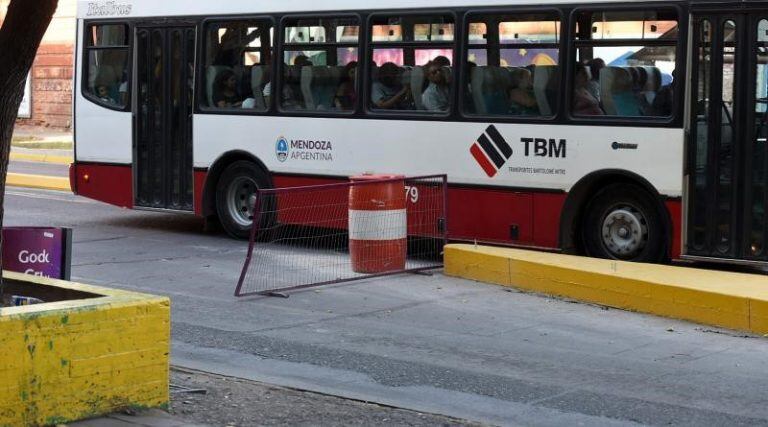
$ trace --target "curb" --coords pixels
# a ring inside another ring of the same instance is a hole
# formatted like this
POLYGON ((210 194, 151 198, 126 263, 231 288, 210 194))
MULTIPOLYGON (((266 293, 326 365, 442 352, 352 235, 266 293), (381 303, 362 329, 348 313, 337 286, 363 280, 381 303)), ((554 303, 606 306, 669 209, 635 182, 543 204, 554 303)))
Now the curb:
POLYGON ((11 146, 15 148, 36 149, 72 149, 74 145, 72 141, 64 140, 40 140, 38 141, 12 141, 11 146))
POLYGON ((62 177, 55 177, 39 175, 35 175, 15 173, 7 173, 6 186, 20 187, 64 191, 71 192, 70 182, 68 178, 62 177))
POLYGON ((15 161, 22 161, 68 165, 74 161, 72 157, 68 156, 61 156, 46 154, 22 153, 18 153, 10 152, 10 160, 15 161))
MULTIPOLYGON (((0 425, 56 425, 112 413, 129 408, 167 407, 169 400, 169 368, 171 309, 169 298, 4 271, 4 278, 13 293, 23 289, 24 295, 45 298, 46 303, 0 309, 0 336, 4 337, 0 353, 0 364, 3 368, 3 386, 0 391, 0 425)), ((118 423, 102 422, 97 425, 122 425, 118 423)))
POLYGON ((768 334, 768 280, 767 276, 595 259, 566 255, 470 245, 448 245, 445 249, 445 275, 490 283, 612 307, 760 334, 768 334))

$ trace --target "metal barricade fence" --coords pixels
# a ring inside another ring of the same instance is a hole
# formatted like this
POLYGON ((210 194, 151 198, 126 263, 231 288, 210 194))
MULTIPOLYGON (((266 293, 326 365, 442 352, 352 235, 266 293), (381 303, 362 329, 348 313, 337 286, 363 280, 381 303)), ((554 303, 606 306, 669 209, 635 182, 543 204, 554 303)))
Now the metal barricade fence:
POLYGON ((383 179, 368 179, 343 183, 287 188, 257 190, 254 221, 246 259, 234 296, 272 295, 291 290, 408 272, 418 272, 442 267, 442 252, 447 236, 447 175, 431 175, 416 177, 398 177, 383 179))

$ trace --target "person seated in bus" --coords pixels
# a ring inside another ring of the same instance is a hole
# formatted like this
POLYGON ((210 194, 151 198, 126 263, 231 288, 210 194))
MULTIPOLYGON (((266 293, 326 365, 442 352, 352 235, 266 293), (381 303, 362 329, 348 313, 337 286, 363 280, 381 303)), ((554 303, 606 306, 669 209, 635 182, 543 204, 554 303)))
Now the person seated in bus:
POLYGON ((408 85, 403 85, 401 79, 402 74, 400 68, 395 64, 391 62, 387 62, 382 65, 378 72, 378 80, 372 84, 371 101, 376 108, 383 109, 395 109, 408 110, 413 109, 411 98, 411 92, 408 85))
POLYGON ((676 81, 675 76, 675 70, 672 73, 672 81, 668 84, 661 87, 657 93, 652 103, 650 110, 650 115, 659 116, 670 116, 672 112, 672 108, 674 99, 674 86, 676 81))
POLYGON ((230 70, 223 70, 217 77, 214 86, 213 102, 216 107, 221 108, 225 108, 242 107, 242 99, 237 91, 238 82, 234 73, 230 70))
POLYGON ((514 115, 540 115, 537 101, 533 92, 532 75, 531 71, 525 68, 516 68, 511 71, 511 82, 508 96, 510 103, 510 113, 514 115))
POLYGON ((105 85, 98 85, 96 88, 96 94, 100 101, 108 104, 115 105, 117 104, 115 100, 110 96, 110 89, 105 85))
MULTIPOLYGON (((294 67, 298 70, 296 75, 289 75, 284 72, 284 80, 282 85, 281 104, 284 109, 291 110, 300 110, 305 108, 305 103, 300 82, 301 70, 305 67, 312 67, 314 63, 305 55, 302 54, 295 57, 293 61, 294 67)), ((270 86, 269 91, 271 94, 271 84, 267 84, 270 86)))
POLYGON ((356 61, 352 61, 345 66, 342 72, 342 81, 335 95, 334 104, 337 109, 343 111, 349 111, 354 109, 357 101, 356 86, 357 67, 358 63, 356 61))
POLYGON ((217 65, 234 67, 241 64, 243 54, 248 45, 262 35, 259 27, 248 33, 248 28, 246 23, 231 23, 226 29, 223 35, 214 59, 214 64, 217 65))
POLYGON ((594 58, 586 63, 589 68, 590 78, 587 88, 591 95, 596 99, 600 100, 600 72, 606 65, 604 60, 600 58, 594 58))
POLYGON ((425 66, 427 78, 429 82, 428 86, 422 95, 422 102, 426 111, 440 112, 448 110, 450 105, 450 86, 444 68, 437 61, 433 61, 425 66))
POLYGON ((464 102, 463 103, 464 111, 472 114, 477 113, 475 106, 473 90, 472 85, 472 81, 473 73, 477 66, 476 62, 467 61, 465 65, 465 70, 467 78, 467 84, 465 88, 464 102))
POLYGON ((638 96, 634 90, 634 82, 632 78, 632 69, 619 68, 615 74, 611 93, 606 95, 611 96, 616 110, 616 114, 620 116, 642 116, 642 111, 638 96))
POLYGON ((446 57, 441 55, 436 57, 431 61, 441 67, 451 67, 451 61, 446 57))
POLYGON ((572 112, 576 115, 603 115, 604 113, 600 107, 599 100, 592 95, 588 88, 590 79, 585 64, 577 63, 575 67, 574 80, 574 86, 572 112))

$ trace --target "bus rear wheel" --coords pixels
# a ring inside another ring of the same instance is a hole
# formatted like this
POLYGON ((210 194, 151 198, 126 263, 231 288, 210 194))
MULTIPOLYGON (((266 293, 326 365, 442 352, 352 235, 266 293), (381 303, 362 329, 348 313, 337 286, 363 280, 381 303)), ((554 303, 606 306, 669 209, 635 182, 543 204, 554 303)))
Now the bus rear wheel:
POLYGON ((262 225, 269 223, 269 216, 272 212, 264 212, 265 204, 261 203, 261 212, 255 212, 254 208, 257 196, 257 190, 270 188, 270 182, 267 174, 255 164, 249 161, 237 161, 226 168, 218 181, 216 191, 216 210, 223 229, 231 236, 237 239, 249 239, 254 218, 258 214, 262 225))
POLYGON ((641 262, 662 262, 666 257, 665 228, 654 197, 641 187, 630 184, 613 184, 599 191, 587 205, 581 230, 583 247, 588 256, 600 258, 641 262))

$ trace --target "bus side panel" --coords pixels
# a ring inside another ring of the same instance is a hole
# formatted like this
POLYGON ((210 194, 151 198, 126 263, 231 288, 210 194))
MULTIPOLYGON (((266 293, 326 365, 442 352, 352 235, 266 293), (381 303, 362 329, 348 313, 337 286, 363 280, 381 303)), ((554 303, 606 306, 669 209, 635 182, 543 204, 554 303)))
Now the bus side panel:
POLYGON ((536 246, 544 248, 560 248, 559 234, 562 212, 567 196, 567 193, 534 193, 533 206, 533 241, 536 246))
POLYGON ((672 235, 672 244, 670 252, 671 259, 679 259, 681 255, 682 251, 682 201, 678 199, 673 199, 666 202, 666 207, 669 212, 672 227, 671 231, 672 235))
POLYGON ((194 193, 193 197, 194 203, 194 213, 198 216, 204 216, 203 197, 204 193, 205 183, 208 173, 206 170, 195 170, 193 175, 194 185, 194 193))
POLYGON ((101 201, 124 208, 133 208, 132 176, 132 167, 129 165, 115 165, 84 163, 77 163, 75 170, 75 178, 78 195, 89 198, 101 201))
POLYGON ((450 239, 467 240, 476 240, 480 241, 534 245, 533 231, 533 195, 529 193, 508 192, 501 190, 487 190, 460 188, 450 188, 449 192, 448 209, 448 221, 449 235, 450 239))
MULTIPOLYGON (((338 229, 346 229, 348 222, 348 210, 346 206, 348 198, 348 187, 339 187, 328 190, 293 192, 279 194, 277 198, 278 222, 283 224, 316 225, 322 224, 323 227, 338 229)), ((275 188, 286 188, 328 184, 346 182, 343 180, 323 179, 302 177, 280 176, 273 176, 275 188)))

